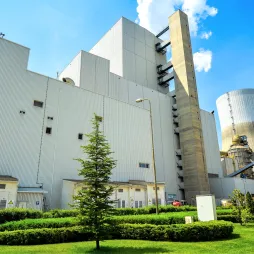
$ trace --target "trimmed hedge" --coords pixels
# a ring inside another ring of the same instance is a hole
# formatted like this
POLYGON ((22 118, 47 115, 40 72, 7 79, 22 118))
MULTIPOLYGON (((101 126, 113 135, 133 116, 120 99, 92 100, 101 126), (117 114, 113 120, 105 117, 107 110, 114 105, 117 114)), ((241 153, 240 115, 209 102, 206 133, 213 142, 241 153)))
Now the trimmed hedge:
POLYGON ((0 210, 0 224, 10 221, 23 220, 29 218, 41 218, 43 214, 42 212, 34 209, 13 208, 12 208, 10 208, 6 209, 0 210))
MULTIPOLYGON (((199 222, 188 224, 160 226, 145 224, 142 225, 138 224, 127 224, 115 226, 108 229, 109 234, 107 239, 134 239, 159 241, 203 241, 219 239, 225 239, 230 237, 233 231, 233 224, 229 222, 219 221, 213 222, 199 222)), ((48 229, 35 229, 11 231, 0 232, 0 245, 23 245, 46 244, 55 243, 72 242, 94 240, 94 235, 88 227, 74 226, 76 227, 48 229)))
POLYGON ((0 225, 0 231, 11 231, 20 230, 31 229, 48 228, 52 228, 71 227, 76 226, 80 223, 74 218, 68 217, 70 218, 56 218, 50 219, 52 218, 46 219, 28 219, 20 221, 14 221, 5 223, 0 225))
POLYGON ((43 217, 46 218, 56 218, 73 217, 77 217, 79 213, 79 211, 75 209, 71 210, 65 210, 57 209, 53 209, 55 210, 51 210, 48 212, 43 213, 43 217))

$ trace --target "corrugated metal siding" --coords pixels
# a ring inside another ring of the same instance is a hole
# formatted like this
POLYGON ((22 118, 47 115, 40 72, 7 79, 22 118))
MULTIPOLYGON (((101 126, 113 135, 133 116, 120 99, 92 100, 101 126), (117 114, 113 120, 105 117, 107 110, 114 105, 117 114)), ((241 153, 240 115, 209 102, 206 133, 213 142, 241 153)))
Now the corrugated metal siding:
POLYGON ((26 208, 30 208, 40 210, 44 209, 43 208, 43 194, 39 193, 23 193, 18 192, 17 197, 17 205, 18 207, 20 202, 25 202, 26 204, 26 208), (39 202, 39 205, 36 205, 37 202, 39 202))
POLYGON ((25 70, 27 63, 27 58, 29 50, 16 44, 0 39, 0 85, 1 89, 0 96, 0 174, 12 175, 18 178, 21 185, 31 186, 35 184, 38 165, 38 155, 40 150, 41 128, 43 120, 43 108, 33 107, 33 100, 39 100, 45 103, 46 90, 48 78, 25 70), (21 110, 25 111, 25 115, 19 113, 21 110))
POLYGON ((217 174, 221 175, 222 177, 222 170, 220 156, 220 152, 218 143, 216 127, 214 115, 206 111, 202 110, 200 110, 201 120, 203 135, 205 153, 205 157, 207 168, 208 173, 217 174))
POLYGON ((105 98, 104 113, 104 128, 105 134, 110 144, 112 149, 115 153, 113 154, 117 161, 117 166, 113 171, 112 180, 117 181, 139 180, 152 181, 153 175, 151 165, 151 147, 150 124, 149 112, 139 108, 107 98, 105 98), (139 168, 139 162, 149 163, 151 168, 139 168))
POLYGON ((74 85, 79 87, 80 85, 80 74, 81 62, 81 58, 82 52, 79 52, 78 54, 72 61, 62 72, 59 76, 59 80, 63 81, 62 80, 62 78, 67 78, 65 77, 71 78, 74 82, 76 84, 74 85))
POLYGON ((222 131, 223 137, 223 149, 228 149, 232 141, 233 131, 232 123, 234 122, 235 127, 236 131, 236 134, 243 135, 247 135, 248 137, 250 146, 254 148, 254 89, 242 89, 240 90, 232 91, 219 97, 216 102, 222 131), (232 111, 230 111, 230 104, 231 108, 232 111))

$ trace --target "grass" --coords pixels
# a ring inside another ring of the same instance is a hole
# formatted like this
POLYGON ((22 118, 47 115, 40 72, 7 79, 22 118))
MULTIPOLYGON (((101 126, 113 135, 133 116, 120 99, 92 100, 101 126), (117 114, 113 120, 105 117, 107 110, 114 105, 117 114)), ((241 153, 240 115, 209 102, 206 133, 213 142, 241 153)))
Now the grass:
POLYGON ((19 253, 21 254, 44 253, 42 254, 51 253, 59 253, 63 254, 68 253, 109 253, 119 253, 123 254, 142 253, 146 254, 151 253, 176 253, 180 254, 221 253, 225 254, 254 253, 254 225, 253 223, 246 226, 242 226, 235 224, 235 228, 233 238, 229 240, 206 242, 186 243, 188 242, 158 242, 134 240, 115 240, 105 241, 101 243, 102 248, 99 252, 94 250, 95 244, 94 242, 86 242, 72 243, 48 245, 28 246, 0 246, 0 253, 9 254, 19 253))

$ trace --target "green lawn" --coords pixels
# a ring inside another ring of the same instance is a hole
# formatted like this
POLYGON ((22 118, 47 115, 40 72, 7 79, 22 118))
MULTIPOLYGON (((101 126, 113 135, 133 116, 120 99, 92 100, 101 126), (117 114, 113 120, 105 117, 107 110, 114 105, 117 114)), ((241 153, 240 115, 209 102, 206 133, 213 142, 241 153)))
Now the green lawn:
POLYGON ((8 254, 13 253, 29 254, 36 253, 59 253, 63 254, 68 253, 119 253, 123 254, 142 253, 177 253, 181 254, 198 253, 210 253, 237 254, 254 253, 254 223, 244 226, 242 226, 235 224, 235 228, 233 238, 230 240, 207 242, 188 243, 166 242, 161 242, 126 240, 116 240, 106 241, 101 243, 102 248, 100 252, 94 251, 94 242, 88 242, 72 243, 48 245, 30 246, 0 246, 0 253, 8 254))

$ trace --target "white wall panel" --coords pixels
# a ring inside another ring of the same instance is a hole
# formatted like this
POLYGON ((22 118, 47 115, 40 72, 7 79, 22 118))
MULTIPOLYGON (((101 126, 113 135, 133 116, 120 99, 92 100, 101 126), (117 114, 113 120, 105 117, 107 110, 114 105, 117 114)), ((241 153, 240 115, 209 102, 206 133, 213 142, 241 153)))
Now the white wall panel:
POLYGON ((156 64, 153 63, 149 61, 146 61, 147 69, 146 75, 147 77, 147 86, 151 89, 157 90, 158 85, 157 78, 156 64))
POLYGON ((59 76, 59 80, 63 81, 62 80, 62 78, 67 78, 65 77, 71 78, 74 82, 76 84, 74 85, 79 87, 80 85, 80 79, 81 61, 81 52, 78 53, 78 54, 67 67, 63 70, 59 76))
POLYGON ((134 53, 135 51, 135 40, 132 36, 131 38, 128 34, 123 34, 123 43, 124 49, 128 50, 129 51, 134 53))
POLYGON ((217 174, 222 177, 222 170, 220 156, 220 152, 218 143, 216 127, 214 115, 206 111, 202 110, 200 110, 201 120, 203 135, 205 153, 205 157, 207 168, 208 173, 217 174))
POLYGON ((136 54, 135 59, 136 70, 135 73, 136 77, 135 78, 136 83, 141 84, 139 85, 147 86, 147 78, 146 63, 145 59, 137 55, 136 54))
POLYGON ((175 151, 177 147, 173 140, 175 139, 174 128, 172 118, 173 118, 171 109, 172 107, 172 98, 168 95, 158 93, 159 97, 160 109, 160 114, 161 134, 162 148, 164 176, 165 176, 163 181, 166 183, 166 192, 171 194, 175 194, 180 197, 179 189, 177 184, 179 180, 177 175, 176 160, 175 151))
POLYGON ((145 29, 142 27, 136 24, 135 27, 135 38, 141 42, 145 44, 145 29))
POLYGON ((135 82, 135 74, 136 70, 135 59, 135 54, 129 51, 125 50, 124 50, 123 54, 124 64, 123 62, 124 69, 124 73, 123 77, 128 80, 135 82))
POLYGON ((112 98, 116 99, 123 102, 127 102, 127 104, 129 100, 128 81, 117 75, 110 73, 109 80, 109 97, 112 98))
POLYGON ((96 72, 96 61, 97 57, 91 54, 84 51, 81 51, 81 70, 80 87, 94 92, 95 90, 96 77, 95 79, 96 72))
POLYGON ((156 64, 155 55, 155 48, 149 47, 151 46, 146 45, 146 59, 151 62, 155 64, 156 64))
POLYGON ((96 82, 95 88, 95 92, 102 95, 108 96, 108 92, 109 74, 109 61, 105 59, 98 57, 97 56, 96 63, 96 71, 95 78, 96 82))
POLYGON ((54 119, 52 122, 45 118, 42 145, 42 149, 39 180, 43 183, 45 187, 49 192, 48 196, 49 200, 48 201, 52 207, 60 207, 60 196, 62 185, 62 179, 70 178, 73 179, 79 179, 78 172, 79 164, 72 159, 76 158, 83 157, 83 153, 79 146, 84 144, 84 141, 78 139, 78 133, 91 133, 91 120, 94 113, 103 116, 103 97, 95 94, 75 87, 71 87, 60 83, 56 83, 52 81, 49 85, 46 115, 54 115, 54 119), (45 134, 45 129, 49 124, 52 129, 52 135, 45 134))
MULTIPOLYGON (((161 132, 161 119, 160 112, 159 95, 157 91, 154 91, 145 87, 143 87, 144 97, 150 99, 151 101, 152 108, 153 126, 154 135, 155 157, 157 173, 157 180, 160 181, 164 182, 165 178, 164 169, 163 152, 163 148, 161 132)), ((144 103, 144 107, 149 110, 149 103, 150 102, 146 101, 144 103)))
POLYGON ((145 168, 139 168, 139 162, 143 162, 151 164, 151 146, 149 118, 149 112, 143 109, 136 107, 107 98, 105 98, 104 113, 104 130, 112 149, 116 153, 112 154, 117 161, 117 165, 113 172, 112 180, 117 181, 124 181, 135 180, 152 181, 153 177, 152 168, 147 169, 145 168))
POLYGON ((155 48, 155 38, 154 34, 145 29, 145 43, 149 46, 153 48, 155 48))
POLYGON ((144 98, 143 91, 143 87, 133 82, 129 81, 128 80, 129 97, 129 104, 130 104, 143 108, 144 106, 143 102, 139 103, 136 103, 136 99, 140 98, 144 98))
POLYGON ((145 59, 146 58, 145 47, 145 43, 141 42, 137 40, 135 40, 135 54, 139 56, 140 56, 145 59))
POLYGON ((48 78, 26 70, 29 50, 26 48, 0 38, 0 85, 1 89, 0 96, 0 174, 6 175, 10 175, 19 179, 20 186, 36 186, 36 180, 38 165, 40 146, 44 108, 33 107, 34 100, 38 100, 43 102, 45 107, 45 101, 48 78), (25 114, 20 114, 20 111, 25 111, 25 114))
POLYGON ((123 33, 124 33, 130 36, 131 37, 135 38, 135 23, 134 23, 131 21, 125 18, 122 18, 123 26, 123 33))

